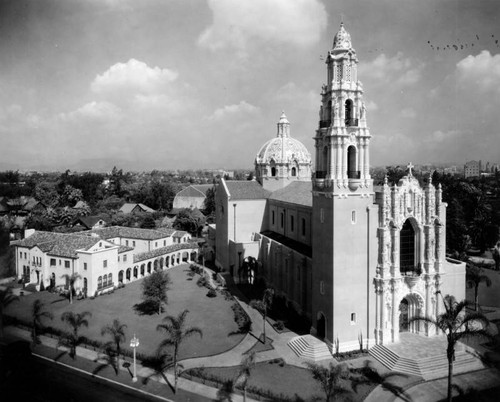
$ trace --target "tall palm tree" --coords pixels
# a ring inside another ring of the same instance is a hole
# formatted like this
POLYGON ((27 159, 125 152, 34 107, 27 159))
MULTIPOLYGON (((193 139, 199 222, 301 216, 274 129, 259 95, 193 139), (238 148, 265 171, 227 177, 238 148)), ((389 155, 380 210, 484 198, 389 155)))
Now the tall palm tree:
POLYGON ((157 325, 157 330, 161 330, 165 331, 166 337, 159 345, 159 349, 169 346, 173 346, 174 350, 173 357, 173 362, 175 382, 175 393, 177 392, 178 372, 178 363, 177 361, 179 348, 182 342, 189 337, 197 333, 202 337, 203 335, 202 330, 197 327, 186 327, 186 317, 189 311, 186 309, 177 316, 167 316, 162 320, 166 323, 157 325))
POLYGON ((39 333, 42 330, 43 326, 42 322, 42 318, 46 318, 53 319, 53 313, 44 310, 45 305, 40 299, 36 299, 32 305, 32 340, 34 345, 40 344, 39 333))
POLYGON ((486 275, 481 267, 474 264, 469 261, 466 268, 466 280, 469 287, 473 287, 475 294, 474 301, 475 311, 478 311, 479 304, 478 301, 478 294, 479 286, 483 281, 487 287, 490 287, 492 283, 491 279, 486 275))
POLYGON ((264 338, 263 343, 266 343, 267 338, 266 337, 266 322, 267 312, 268 308, 272 305, 274 294, 274 289, 270 288, 266 288, 264 292, 261 300, 252 300, 249 305, 254 308, 260 312, 263 316, 263 332, 264 338))
POLYGON ((251 374, 251 370, 254 368, 256 363, 255 358, 255 352, 251 352, 251 353, 247 355, 242 359, 240 367, 238 374, 236 378, 236 382, 241 382, 241 386, 243 390, 243 401, 246 402, 246 392, 247 384, 251 374))
POLYGON ((19 300, 19 297, 13 294, 12 291, 12 287, 8 287, 5 289, 0 289, 0 338, 3 338, 4 334, 3 329, 3 318, 4 310, 12 303, 19 300))
POLYGON ((71 332, 62 334, 59 340, 58 346, 65 346, 70 348, 70 356, 76 360, 76 347, 83 341, 83 337, 79 335, 79 331, 82 326, 88 327, 89 323, 87 317, 91 318, 92 314, 87 311, 80 313, 75 313, 68 311, 61 314, 61 320, 67 324, 71 328, 71 332))
MULTIPOLYGON (((448 382, 447 401, 452 402, 452 391, 453 363, 455 359, 455 346, 458 341, 474 337, 482 337, 491 338, 491 336, 485 329, 489 324, 489 320, 482 314, 478 312, 470 312, 466 309, 469 304, 466 300, 457 302, 453 296, 447 295, 443 297, 443 303, 446 311, 436 317, 437 318, 425 316, 417 316, 410 319, 410 322, 421 321, 435 326, 445 334, 447 339, 448 378, 448 382)), ((439 290, 437 293, 441 294, 439 290)))
POLYGON ((342 385, 341 380, 347 380, 350 376, 350 372, 347 364, 343 363, 335 365, 330 361, 328 368, 311 362, 306 362, 307 368, 311 372, 313 379, 317 381, 320 385, 325 394, 326 400, 328 402, 336 395, 349 392, 349 391, 346 387, 342 385))
POLYGON ((71 274, 65 274, 60 277, 64 279, 65 279, 69 286, 70 300, 70 304, 72 304, 74 288, 74 285, 77 280, 82 278, 80 274, 74 272, 71 274))
POLYGON ((104 344, 105 350, 110 348, 111 346, 115 346, 117 362, 117 366, 119 367, 119 362, 121 351, 120 344, 125 341, 125 330, 128 326, 126 324, 122 324, 118 319, 114 319, 111 325, 108 324, 101 329, 101 335, 103 336, 107 334, 111 336, 112 340, 105 345, 104 344))

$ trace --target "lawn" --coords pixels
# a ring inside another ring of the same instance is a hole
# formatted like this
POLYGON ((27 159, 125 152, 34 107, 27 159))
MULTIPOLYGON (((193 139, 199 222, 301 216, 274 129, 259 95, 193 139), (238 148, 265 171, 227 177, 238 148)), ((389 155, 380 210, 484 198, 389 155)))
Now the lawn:
POLYGON ((221 353, 232 348, 240 342, 244 335, 228 335, 238 330, 231 308, 232 301, 226 301, 222 295, 212 298, 206 297, 207 289, 196 286, 197 274, 191 281, 187 274, 189 270, 188 265, 180 265, 169 270, 172 283, 168 292, 168 302, 165 312, 161 315, 140 315, 133 310, 134 305, 141 302, 141 280, 127 284, 125 288, 117 290, 112 294, 100 296, 94 299, 89 299, 74 301, 71 306, 68 300, 47 292, 41 292, 23 296, 19 302, 11 304, 6 310, 4 314, 14 316, 24 321, 30 321, 30 312, 33 301, 40 297, 54 316, 53 322, 47 320, 45 324, 65 330, 65 325, 60 319, 61 314, 66 311, 80 312, 87 311, 91 312, 92 316, 89 321, 89 328, 82 328, 81 334, 91 339, 103 341, 108 339, 101 337, 101 328, 110 323, 116 318, 127 325, 127 338, 125 347, 128 348, 130 340, 135 333, 140 340, 139 353, 153 355, 164 334, 156 330, 156 326, 162 322, 162 318, 167 315, 176 315, 185 309, 189 310, 187 317, 187 326, 198 326, 203 332, 203 339, 196 334, 185 341, 181 346, 179 353, 181 359, 186 358, 208 356, 221 353))
MULTIPOLYGON (((251 375, 246 389, 250 391, 253 389, 262 390, 267 390, 273 393, 277 399, 282 399, 297 400, 310 401, 316 396, 323 400, 325 396, 318 382, 315 381, 310 373, 307 369, 272 361, 257 364, 251 371, 251 375)), ((202 372, 201 376, 208 378, 218 378, 223 381, 234 379, 238 372, 240 367, 217 367, 194 369, 202 372)), ((377 384, 369 382, 356 387, 356 392, 350 392, 333 397, 335 401, 362 401, 377 384)), ((350 385, 348 381, 343 381, 343 385, 350 390, 350 385)), ((192 378, 187 373, 183 373, 183 377, 192 378)), ((193 376, 192 380, 197 380, 193 376)))

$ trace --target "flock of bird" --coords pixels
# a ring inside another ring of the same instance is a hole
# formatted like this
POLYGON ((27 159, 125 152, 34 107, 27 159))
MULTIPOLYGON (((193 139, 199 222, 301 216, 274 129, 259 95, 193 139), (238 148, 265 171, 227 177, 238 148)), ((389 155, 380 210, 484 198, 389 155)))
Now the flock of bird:
MULTIPOLYGON (((476 43, 472 42, 468 43, 461 43, 442 45, 438 46, 433 44, 430 40, 426 42, 431 48, 433 50, 438 50, 436 51, 442 50, 446 51, 447 50, 454 50, 456 51, 471 48, 471 50, 480 39, 479 35, 475 34, 476 42, 476 43)), ((500 47, 499 43, 499 39, 496 39, 494 34, 491 35, 491 40, 493 41, 497 48, 500 47)))

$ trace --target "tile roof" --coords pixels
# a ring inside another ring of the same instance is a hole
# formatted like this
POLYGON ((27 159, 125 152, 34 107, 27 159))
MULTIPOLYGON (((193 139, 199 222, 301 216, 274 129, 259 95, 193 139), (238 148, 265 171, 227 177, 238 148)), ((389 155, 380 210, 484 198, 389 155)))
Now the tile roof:
POLYGON ((139 207, 142 211, 147 212, 155 212, 153 209, 141 203, 125 203, 120 209, 121 212, 126 213, 130 213, 135 209, 133 208, 139 207))
POLYGON ((51 232, 37 231, 34 234, 20 241, 12 242, 12 245, 31 248, 36 246, 40 248, 42 251, 51 255, 69 258, 78 258, 76 250, 87 250, 98 242, 102 240, 101 238, 86 235, 74 234, 67 234, 51 232))
POLYGON ((80 217, 73 223, 76 224, 80 221, 83 225, 84 226, 88 228, 92 228, 95 224, 101 220, 102 220, 105 222, 103 218, 100 216, 87 216, 83 217, 80 217))
POLYGON ((300 242, 294 240, 282 235, 272 231, 265 231, 260 234, 273 240, 278 243, 295 251, 312 259, 312 247, 300 242))
POLYGON ((175 231, 174 229, 165 228, 153 229, 131 228, 129 227, 115 226, 111 226, 109 227, 93 229, 89 232, 95 233, 104 239, 108 239, 116 237, 129 238, 143 240, 154 240, 161 239, 166 237, 170 237, 175 231))
POLYGON ((312 207, 312 183, 309 181, 295 181, 283 188, 275 191, 270 195, 269 199, 294 204, 310 207, 312 207))
POLYGON ((160 248, 146 252, 134 255, 133 263, 136 263, 152 258, 158 257, 163 255, 169 253, 186 249, 198 249, 198 244, 194 242, 190 242, 188 243, 179 243, 160 248))
POLYGON ((232 200, 236 200, 265 199, 269 197, 271 193, 263 188, 258 182, 254 181, 237 181, 227 180, 225 184, 229 192, 229 194, 232 200))
POLYGON ((176 238, 180 238, 189 233, 185 231, 177 230, 179 231, 175 231, 172 235, 172 237, 176 238))

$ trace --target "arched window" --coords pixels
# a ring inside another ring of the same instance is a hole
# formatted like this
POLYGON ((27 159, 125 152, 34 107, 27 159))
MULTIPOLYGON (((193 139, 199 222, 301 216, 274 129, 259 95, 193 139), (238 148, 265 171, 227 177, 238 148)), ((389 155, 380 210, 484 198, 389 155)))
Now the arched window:
POLYGON ((100 276, 99 275, 98 280, 97 288, 100 289, 102 288, 102 276, 100 276))
POLYGON ((345 103, 345 124, 346 126, 350 126, 354 125, 354 119, 352 118, 353 106, 352 100, 348 99, 347 99, 345 103))
POLYGON ((112 278, 112 273, 109 273, 108 276, 108 286, 109 286, 113 285, 112 278))
POLYGON ((406 220, 400 232, 400 269, 401 273, 416 272, 417 270, 417 265, 415 247, 415 231, 410 221, 406 220))
POLYGON ((294 177, 297 175, 296 172, 296 168, 294 167, 292 167, 291 172, 291 176, 294 177))
POLYGON ((271 167, 271 176, 274 177, 276 176, 276 169, 273 165, 273 167, 271 167))
POLYGON ((102 286, 105 287, 107 286, 107 275, 104 275, 103 277, 103 281, 102 286))
POLYGON ((347 152, 347 170, 348 168, 347 174, 348 178, 353 179, 357 179, 360 177, 360 173, 356 169, 356 147, 352 145, 348 147, 347 152))

